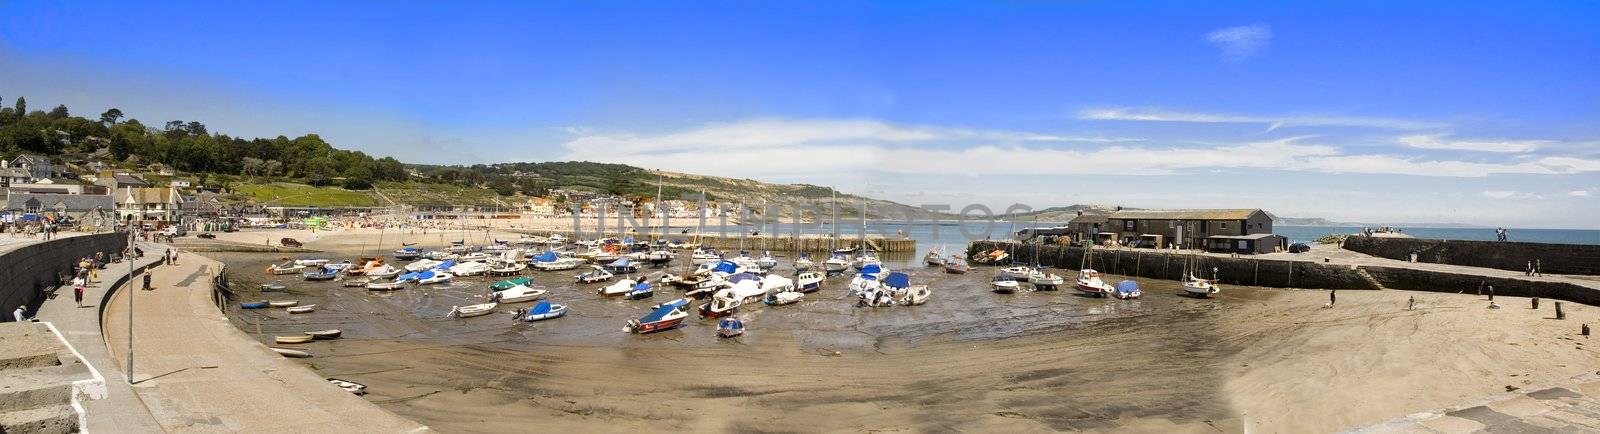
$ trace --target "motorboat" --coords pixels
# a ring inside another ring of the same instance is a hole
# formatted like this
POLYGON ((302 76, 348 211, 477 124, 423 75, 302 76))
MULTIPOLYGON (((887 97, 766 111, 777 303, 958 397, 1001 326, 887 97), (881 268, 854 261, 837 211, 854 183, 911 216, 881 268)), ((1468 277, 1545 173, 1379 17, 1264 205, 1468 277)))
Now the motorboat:
POLYGON ((729 315, 736 311, 743 303, 743 299, 726 294, 731 289, 724 289, 714 294, 708 302, 701 305, 699 309, 700 315, 705 318, 716 318, 729 315))
POLYGON ((453 266, 448 269, 449 273, 460 276, 473 276, 485 274, 492 268, 484 262, 462 262, 453 266))
POLYGON ((748 252, 741 252, 739 256, 732 259, 732 262, 745 271, 750 272, 754 272, 757 270, 763 270, 754 258, 749 256, 748 252))
POLYGON ((342 335, 342 331, 338 329, 329 329, 325 330, 308 331, 304 334, 311 336, 315 340, 322 340, 337 339, 342 335))
POLYGON ((533 258, 531 265, 532 268, 542 271, 562 271, 575 269, 584 264, 584 260, 573 257, 561 257, 552 251, 547 251, 533 258))
POLYGON ((331 384, 343 390, 359 396, 367 394, 367 386, 358 383, 332 378, 326 380, 331 384))
POLYGON ((721 253, 712 249, 696 249, 691 256, 691 262, 695 264, 710 263, 715 263, 723 260, 721 253))
POLYGON ((614 274, 598 266, 590 266, 590 271, 574 276, 576 283, 585 284, 597 283, 607 281, 614 277, 614 274))
POLYGON ((459 262, 485 262, 492 258, 489 254, 482 252, 474 252, 472 253, 462 254, 453 259, 459 262))
POLYGON ((973 258, 972 261, 980 264, 984 264, 988 265, 1004 263, 1009 257, 1009 253, 1003 249, 994 249, 988 252, 983 252, 973 258))
POLYGON ((683 298, 652 306, 653 311, 637 320, 630 320, 625 327, 626 331, 639 334, 644 334, 668 330, 678 327, 688 315, 687 309, 691 302, 689 298, 683 298))
POLYGON ((366 257, 358 259, 357 263, 361 265, 351 267, 344 270, 346 274, 359 276, 364 275, 368 272, 380 268, 384 263, 383 258, 366 257))
POLYGON ((1019 284, 1013 279, 997 275, 991 283, 993 292, 1004 294, 1011 294, 1016 292, 1019 288, 1019 284))
POLYGON ((924 264, 931 267, 937 267, 945 265, 946 260, 942 255, 942 249, 935 247, 928 252, 924 257, 924 264))
POLYGON ((809 252, 800 252, 797 258, 794 262, 794 267, 797 272, 801 272, 808 271, 816 267, 816 263, 810 258, 809 252))
POLYGON ((631 278, 625 278, 603 287, 597 289, 597 293, 602 296, 619 296, 627 294, 633 290, 638 281, 631 278))
POLYGON ((410 272, 420 272, 435 268, 445 262, 431 259, 419 259, 404 266, 404 270, 410 272))
POLYGON ((298 300, 284 300, 280 301, 270 301, 269 304, 271 307, 286 308, 296 306, 298 305, 298 300))
POLYGON ((298 259, 294 260, 294 264, 307 267, 319 267, 329 263, 331 261, 328 259, 316 258, 311 258, 307 259, 298 259))
POLYGON ((339 262, 335 262, 325 263, 319 267, 324 270, 330 270, 336 272, 345 272, 354 268, 356 265, 349 261, 341 261, 339 262))
POLYGON ((316 306, 314 303, 309 305, 299 306, 290 307, 286 309, 287 313, 294 314, 310 313, 316 310, 316 306))
POLYGON ((604 269, 615 274, 629 274, 638 272, 640 268, 637 263, 627 258, 620 258, 603 266, 604 269))
POLYGON ((423 250, 408 246, 395 250, 391 254, 396 260, 414 260, 420 257, 423 253, 423 250))
POLYGON ((932 293, 927 285, 912 285, 908 274, 901 272, 893 272, 883 279, 883 285, 890 293, 891 297, 897 305, 917 305, 924 304, 932 293))
POLYGON ((303 279, 307 281, 327 281, 335 279, 339 275, 338 271, 326 268, 322 268, 315 270, 302 273, 303 279))
POLYGON ((798 274, 795 279, 798 292, 807 293, 814 292, 820 289, 825 279, 824 274, 817 272, 803 272, 798 274))
POLYGON ((854 254, 858 249, 855 247, 850 247, 846 248, 842 248, 836 249, 831 252, 834 255, 839 255, 848 256, 854 254))
POLYGON ((849 294, 856 295, 876 291, 881 285, 880 278, 883 271, 880 265, 869 265, 854 277, 849 284, 849 294))
POLYGON ((758 267, 764 270, 769 270, 773 268, 778 264, 778 260, 772 255, 770 251, 765 251, 761 257, 755 259, 755 262, 758 267))
POLYGON ((827 260, 823 262, 823 267, 826 273, 841 273, 850 268, 851 262, 847 257, 841 254, 834 254, 827 260))
POLYGON ((768 293, 775 292, 796 292, 795 280, 790 279, 779 275, 773 274, 763 277, 760 284, 762 290, 768 293))
POLYGON ((265 301, 259 301, 257 302, 245 302, 240 304, 240 309, 261 309, 265 308, 270 307, 269 303, 265 301))
POLYGON ((396 280, 392 281, 372 281, 364 285, 366 289, 374 291, 391 291, 405 288, 406 284, 409 283, 409 280, 396 280))
POLYGON ((375 268, 367 270, 364 275, 370 278, 376 279, 381 278, 388 278, 396 276, 404 271, 391 265, 384 264, 375 268))
POLYGON ((537 300, 548 292, 543 289, 533 288, 526 286, 518 285, 508 289, 496 292, 491 295, 491 299, 500 303, 519 303, 537 300))
POLYGON ((782 292, 769 292, 762 300, 764 304, 774 306, 794 304, 800 301, 804 298, 804 293, 792 291, 786 291, 782 292))
POLYGON ((310 342, 314 337, 307 335, 300 335, 298 336, 276 336, 274 339, 275 343, 280 344, 300 344, 310 342))
POLYGON ((466 318, 486 315, 492 312, 499 304, 495 302, 486 303, 463 306, 453 306, 448 315, 460 318, 466 318))
POLYGON ((1101 273, 1092 269, 1082 269, 1079 273, 1076 283, 1077 289, 1085 293, 1096 296, 1104 296, 1113 291, 1113 287, 1102 280, 1101 273))
POLYGON ((456 241, 452 241, 450 246, 445 249, 446 252, 459 254, 468 252, 472 250, 472 248, 465 245, 464 240, 458 240, 456 241))
POLYGON ((491 291, 504 291, 519 286, 528 286, 532 284, 533 280, 531 277, 518 277, 512 279, 500 281, 494 283, 490 285, 491 291))
POLYGON ((709 319, 730 314, 740 306, 746 302, 758 300, 765 295, 766 291, 762 288, 761 279, 752 274, 746 273, 741 273, 730 278, 728 286, 714 293, 710 302, 701 306, 701 314, 709 319))
POLYGON ((653 297, 654 294, 653 289, 647 281, 639 281, 630 291, 624 294, 624 298, 628 300, 639 300, 653 297))
POLYGON ((1026 280, 1034 270, 1030 267, 1026 266, 1013 266, 1001 269, 997 273, 998 275, 1008 277, 1017 280, 1026 280))
POLYGON ((721 338, 732 338, 744 334, 745 326, 742 321, 734 318, 726 318, 719 321, 717 336, 721 338))
POLYGON ((966 262, 963 257, 957 255, 946 261, 943 265, 945 273, 952 274, 965 274, 970 271, 970 267, 966 262))
POLYGON ((1113 294, 1117 299, 1132 299, 1139 298, 1142 294, 1136 281, 1130 280, 1124 280, 1117 283, 1115 286, 1113 294))
POLYGON ((294 261, 286 261, 286 262, 269 266, 267 269, 267 273, 275 275, 285 275, 301 273, 311 267, 304 265, 298 264, 294 261))
POLYGON ((858 257, 852 262, 852 266, 857 270, 861 270, 865 267, 871 265, 881 265, 881 260, 876 256, 874 252, 868 251, 868 252, 858 257))
POLYGON ((518 310, 516 317, 521 320, 531 322, 557 318, 565 316, 568 310, 567 306, 559 304, 553 304, 547 300, 540 300, 536 305, 530 308, 518 310))
POLYGON ((635 261, 643 261, 655 266, 665 265, 671 262, 675 256, 671 251, 665 250, 654 250, 646 252, 639 252, 634 254, 635 261))
POLYGON ((446 251, 426 251, 421 256, 422 259, 429 259, 437 261, 453 260, 459 257, 459 254, 446 251))
POLYGON ((417 283, 421 285, 429 285, 450 282, 454 276, 450 273, 439 271, 426 271, 418 275, 417 279, 417 283))
POLYGON ((1060 285, 1064 284, 1064 278, 1053 273, 1049 273, 1040 268, 1036 268, 1031 270, 1026 280, 1038 290, 1049 291, 1056 290, 1060 285))

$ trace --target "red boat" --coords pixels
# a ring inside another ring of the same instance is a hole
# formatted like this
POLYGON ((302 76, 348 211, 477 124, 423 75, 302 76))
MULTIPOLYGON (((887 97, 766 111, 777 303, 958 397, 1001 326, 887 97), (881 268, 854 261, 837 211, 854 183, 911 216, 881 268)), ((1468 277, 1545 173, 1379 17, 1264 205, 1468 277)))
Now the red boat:
POLYGON ((1099 272, 1092 269, 1082 269, 1077 280, 1077 287, 1080 291, 1097 296, 1103 296, 1115 290, 1113 287, 1103 281, 1099 272))
POLYGON ((679 326, 688 315, 687 310, 691 299, 683 298, 654 306, 651 313, 637 320, 630 320, 626 326, 626 330, 633 333, 644 334, 673 329, 679 326))

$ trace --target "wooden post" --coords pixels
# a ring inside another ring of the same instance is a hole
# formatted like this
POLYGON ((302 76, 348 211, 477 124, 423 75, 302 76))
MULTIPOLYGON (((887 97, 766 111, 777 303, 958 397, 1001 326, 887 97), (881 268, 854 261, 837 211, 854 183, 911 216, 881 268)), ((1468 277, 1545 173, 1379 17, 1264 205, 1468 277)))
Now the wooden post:
POLYGON ((1555 304, 1556 319, 1560 320, 1564 320, 1565 316, 1564 312, 1562 308, 1562 302, 1558 301, 1555 304))
POLYGON ((1590 334, 1590 329, 1588 325, 1586 324, 1582 324, 1581 327, 1581 335, 1585 336, 1589 336, 1590 334))
POLYGON ((1531 297, 1531 308, 1536 310, 1539 309, 1539 300, 1541 300, 1537 297, 1533 297, 1532 299, 1531 297))

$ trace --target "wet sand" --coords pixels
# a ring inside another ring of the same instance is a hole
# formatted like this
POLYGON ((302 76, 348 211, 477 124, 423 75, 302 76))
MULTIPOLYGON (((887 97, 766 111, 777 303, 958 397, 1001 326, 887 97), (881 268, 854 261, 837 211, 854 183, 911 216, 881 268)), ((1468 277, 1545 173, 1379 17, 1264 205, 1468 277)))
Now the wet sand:
MULTIPOLYGON (((295 299, 320 306, 313 314, 291 316, 281 310, 231 311, 235 324, 266 342, 274 335, 323 328, 342 328, 346 338, 303 345, 317 356, 304 362, 324 375, 364 382, 382 407, 446 432, 541 430, 621 431, 630 429, 776 431, 944 430, 1234 432, 1252 430, 1311 432, 1339 430, 1487 396, 1510 386, 1529 387, 1582 374, 1600 358, 1574 340, 1580 318, 1594 318, 1596 308, 1567 304, 1569 321, 1550 320, 1551 306, 1530 310, 1526 299, 1499 298, 1505 309, 1487 310, 1482 296, 1394 291, 1341 291, 1338 307, 1324 310, 1328 292, 1228 287, 1215 299, 1182 297, 1175 282, 1138 279, 1146 295, 1136 302, 1089 298, 1067 291, 993 295, 986 284, 994 269, 980 267, 965 276, 948 275, 905 259, 887 264, 933 287, 933 300, 917 307, 857 308, 844 296, 847 277, 833 278, 799 305, 775 307, 748 305, 739 313, 751 330, 735 341, 714 338, 715 321, 691 317, 681 329, 644 336, 625 334, 620 326, 678 292, 665 288, 645 302, 600 298, 593 291, 601 285, 573 285, 570 271, 533 274, 554 301, 573 308, 566 318, 536 323, 513 322, 506 313, 461 320, 443 317, 452 305, 480 303, 490 278, 465 278, 449 286, 427 286, 386 294, 290 279, 290 294, 243 295, 241 299, 295 299), (1418 297, 1420 310, 1403 311, 1407 296, 1418 297)), ((232 266, 237 289, 270 279, 258 270, 282 255, 214 253, 232 266)), ((305 242, 353 258, 376 241, 334 232, 305 242)))

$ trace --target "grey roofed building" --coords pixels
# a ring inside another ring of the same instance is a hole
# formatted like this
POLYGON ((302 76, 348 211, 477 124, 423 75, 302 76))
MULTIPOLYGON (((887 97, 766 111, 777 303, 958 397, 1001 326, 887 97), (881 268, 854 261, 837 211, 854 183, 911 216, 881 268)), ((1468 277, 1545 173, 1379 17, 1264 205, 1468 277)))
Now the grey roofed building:
POLYGON ((6 209, 8 211, 27 212, 56 211, 74 215, 97 210, 110 211, 114 210, 115 203, 109 195, 40 194, 24 193, 16 193, 8 195, 6 209))
POLYGON ((1218 242, 1207 242, 1208 237, 1219 236, 1239 236, 1259 234, 1269 234, 1273 232, 1271 215, 1260 209, 1186 209, 1182 210, 1119 210, 1110 215, 1100 237, 1137 246, 1164 248, 1174 247, 1189 248, 1205 248, 1223 244, 1222 239, 1212 239, 1218 242))

